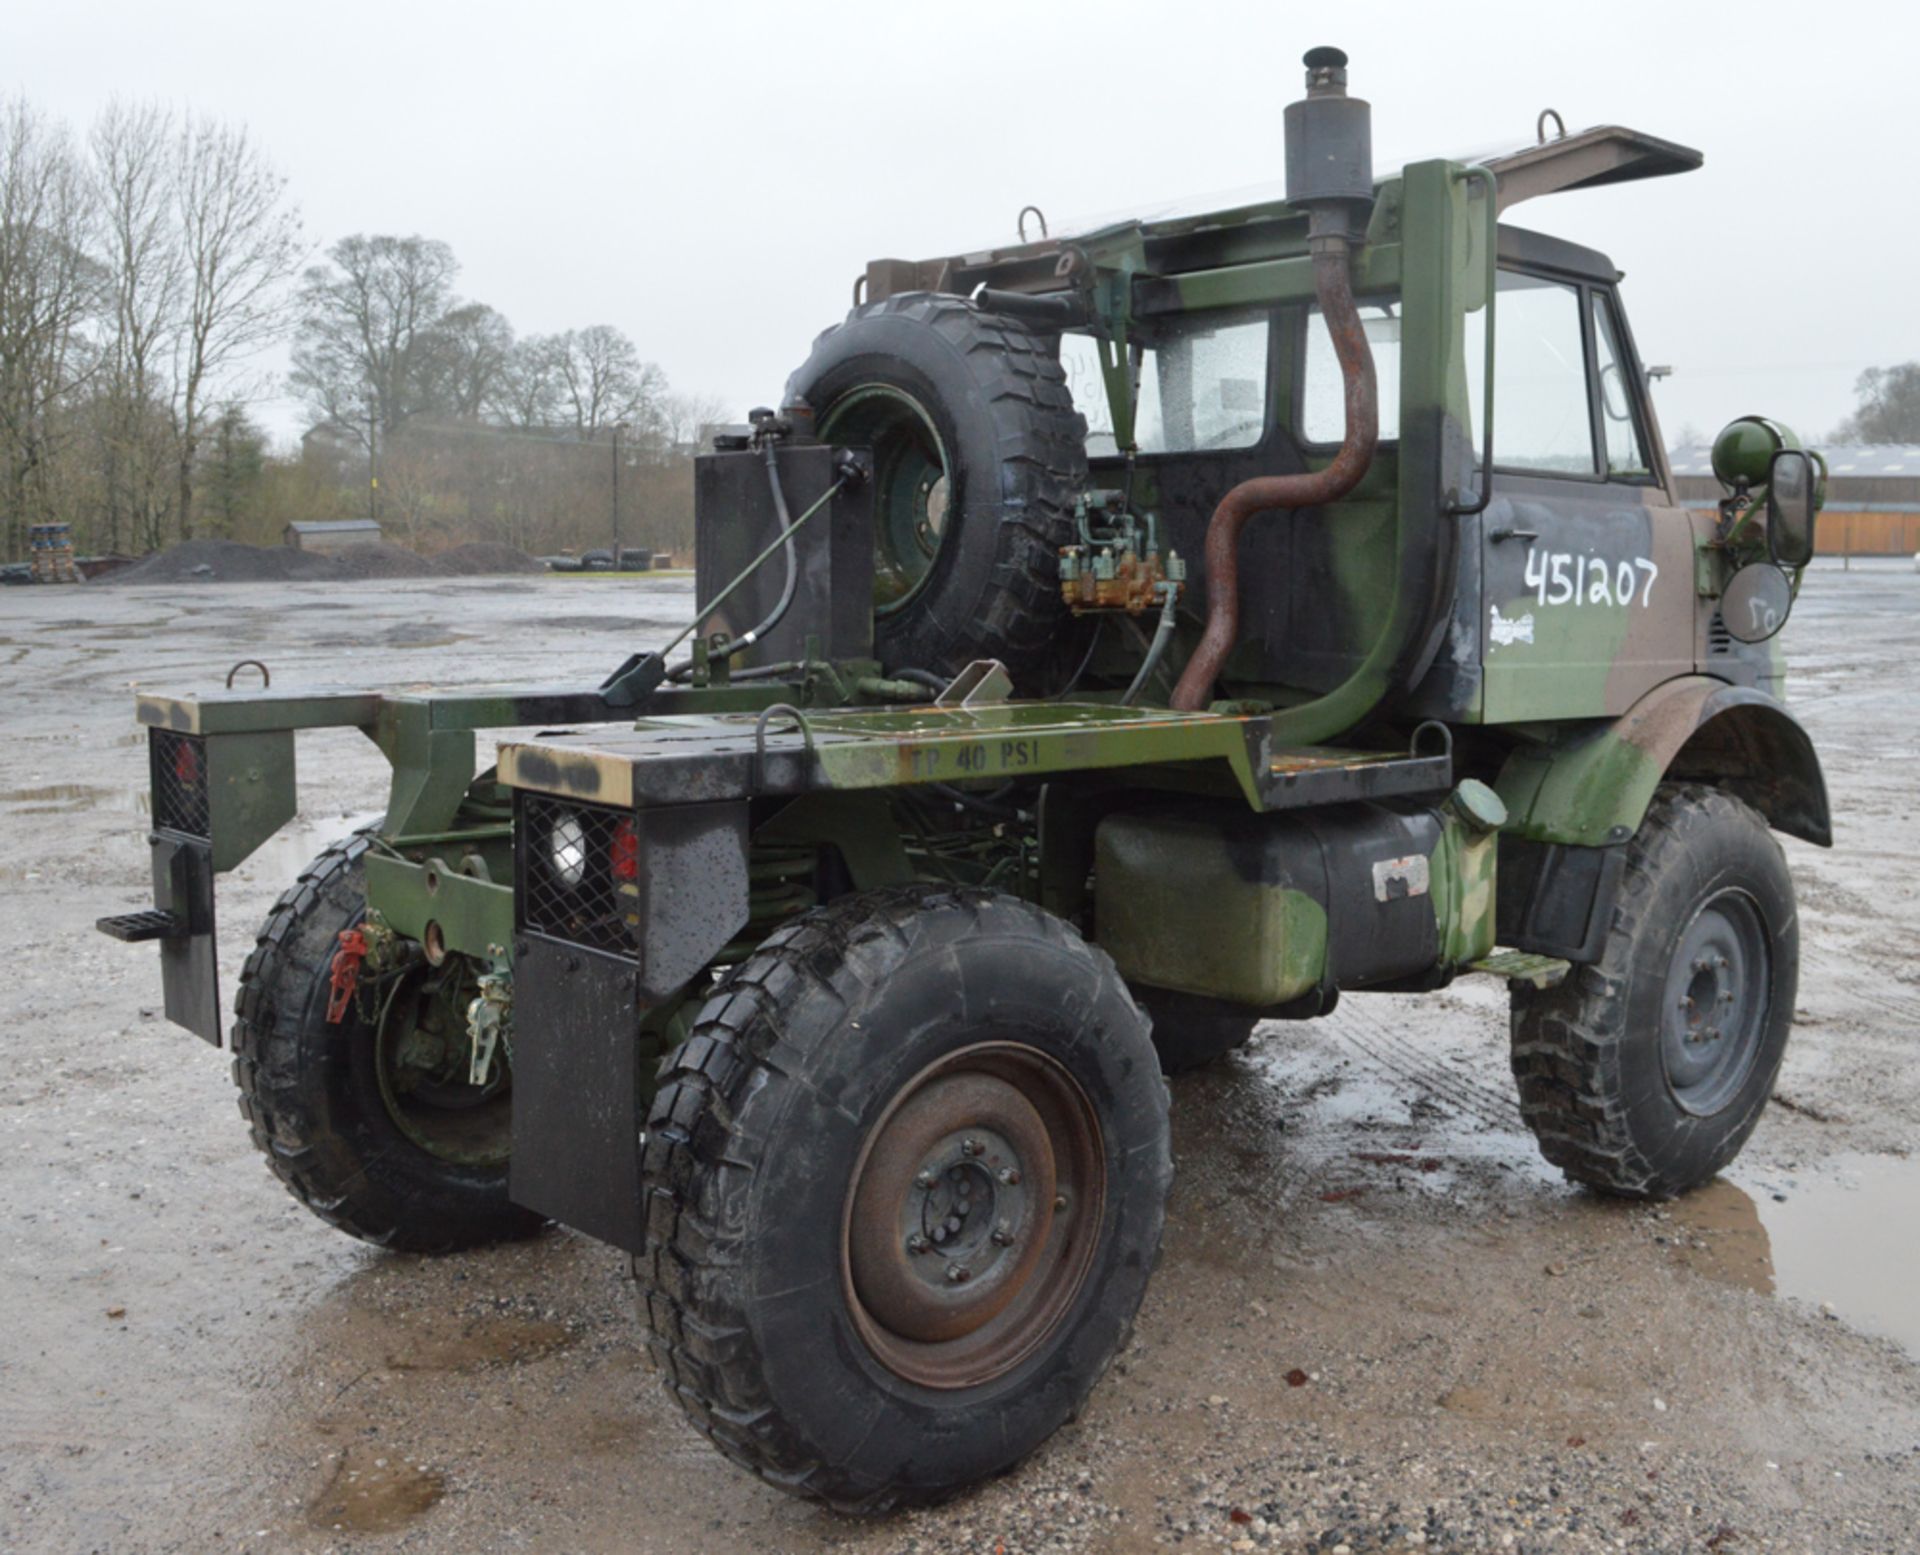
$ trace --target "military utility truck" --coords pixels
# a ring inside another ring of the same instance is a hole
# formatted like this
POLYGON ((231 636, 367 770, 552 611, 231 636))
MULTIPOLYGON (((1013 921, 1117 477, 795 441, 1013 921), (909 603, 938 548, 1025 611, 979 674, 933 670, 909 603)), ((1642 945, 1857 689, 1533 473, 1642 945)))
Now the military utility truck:
POLYGON ((1346 56, 1317 48, 1285 121, 1285 198, 1053 235, 1033 210, 1017 244, 865 268, 845 321, 821 335, 778 406, 724 431, 697 463, 697 619, 674 643, 637 652, 600 684, 451 692, 308 689, 138 698, 152 753, 154 909, 102 921, 109 934, 159 942, 168 1016, 218 1043, 214 882, 295 814, 298 731, 358 727, 392 762, 385 818, 323 852, 274 907, 241 974, 229 1040, 242 1111, 273 1172, 325 1221, 379 1246, 442 1253, 567 1225, 630 1251, 652 1352, 671 1395, 721 1451, 789 1491, 858 1510, 941 1496, 1019 1460, 1072 1414, 1125 1341, 1158 1252, 1172 1165, 1164 1078, 1244 1044, 1258 1023, 1321 1016, 1349 993, 1434 990, 1474 972, 1508 979, 1519 1105, 1548 1160, 1599 1192, 1660 1199, 1707 1181, 1740 1151, 1769 1097, 1795 1008, 1795 895, 1774 831, 1827 845, 1830 811, 1810 738, 1783 704, 1778 632, 1811 554, 1823 467, 1778 423, 1742 417, 1717 441, 1718 513, 1681 506, 1609 260, 1502 219, 1524 200, 1698 168, 1699 153, 1619 126, 1548 135, 1506 156, 1373 171, 1367 104, 1346 94, 1346 56), (516 730, 477 771, 477 732, 516 730))

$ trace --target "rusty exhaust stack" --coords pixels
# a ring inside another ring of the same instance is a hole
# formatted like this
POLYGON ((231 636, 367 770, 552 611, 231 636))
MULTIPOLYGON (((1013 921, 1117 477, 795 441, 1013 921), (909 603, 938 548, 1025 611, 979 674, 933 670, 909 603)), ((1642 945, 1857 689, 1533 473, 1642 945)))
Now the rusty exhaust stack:
POLYGON ((1208 705, 1216 679, 1237 641, 1239 621, 1238 539, 1247 522, 1261 512, 1304 508, 1336 500, 1352 489, 1369 469, 1378 439, 1377 387, 1370 347, 1353 299, 1350 270, 1351 246, 1363 233, 1372 198, 1369 104, 1346 96, 1346 55, 1336 48, 1316 48, 1306 53, 1307 97, 1285 109, 1287 201, 1309 212, 1309 244, 1318 302, 1343 373, 1345 437, 1333 460, 1322 471, 1253 478, 1233 488, 1222 498, 1209 523, 1204 548, 1208 608, 1204 633, 1171 698, 1174 709, 1197 710, 1208 705))

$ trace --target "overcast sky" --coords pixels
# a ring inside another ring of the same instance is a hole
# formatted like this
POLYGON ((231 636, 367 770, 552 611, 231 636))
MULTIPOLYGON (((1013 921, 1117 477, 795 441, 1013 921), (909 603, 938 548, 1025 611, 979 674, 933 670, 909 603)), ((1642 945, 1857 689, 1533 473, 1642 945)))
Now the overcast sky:
MULTIPOLYGON (((1523 4, 1029 3, 931 7, 904 3, 492 4, 0 0, 0 91, 16 91, 79 128, 113 96, 160 99, 247 123, 287 175, 316 251, 350 232, 420 233, 453 245, 464 296, 494 305, 523 333, 606 322, 627 332, 678 388, 716 393, 738 409, 774 399, 816 332, 844 314, 853 278, 874 255, 919 257, 1010 238, 1022 204, 1064 219, 1280 178, 1282 106, 1300 94, 1303 49, 1332 42, 1350 53, 1352 92, 1373 102, 1376 166, 1530 139, 1539 109, 1556 107, 1570 128, 1615 121, 1703 149, 1706 167, 1680 178, 1545 199, 1514 211, 1515 221, 1606 250, 1618 265, 1643 359, 1676 369, 1656 394, 1667 440, 1755 411, 1820 435, 1847 413, 1860 369, 1920 357, 1913 69, 1920 19, 1896 5, 1523 4)), ((299 407, 284 399, 262 409, 277 432, 301 426, 299 407)))

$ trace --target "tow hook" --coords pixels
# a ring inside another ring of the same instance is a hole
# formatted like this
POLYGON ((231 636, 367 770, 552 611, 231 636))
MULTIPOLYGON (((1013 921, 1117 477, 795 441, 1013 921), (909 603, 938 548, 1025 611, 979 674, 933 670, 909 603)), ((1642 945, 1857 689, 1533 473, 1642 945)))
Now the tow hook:
POLYGON ((338 947, 331 962, 330 993, 326 1013, 326 1024, 338 1025, 343 1018, 357 991, 360 971, 369 949, 367 938, 361 927, 341 931, 338 937, 338 947))
POLYGON ((469 1004, 467 1015, 470 1044, 469 1083, 476 1086, 486 1085, 497 1045, 504 1046, 507 1058, 511 1063, 512 972, 502 946, 489 945, 490 965, 477 981, 477 995, 469 1004))

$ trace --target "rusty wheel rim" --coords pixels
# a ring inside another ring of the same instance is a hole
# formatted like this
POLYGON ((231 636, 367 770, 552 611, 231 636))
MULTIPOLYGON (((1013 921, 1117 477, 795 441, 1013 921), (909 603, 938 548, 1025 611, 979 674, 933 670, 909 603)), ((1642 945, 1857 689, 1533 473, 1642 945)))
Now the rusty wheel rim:
POLYGON ((1083 1091, 1060 1062, 1029 1046, 987 1041, 961 1049, 928 1066, 901 1088, 869 1132, 850 1182, 842 1235, 842 1284, 858 1330, 875 1358, 898 1376, 925 1387, 948 1389, 976 1386, 1011 1370, 1048 1341, 1085 1285, 1096 1248, 1106 1193, 1105 1161, 1098 1121, 1083 1091))

